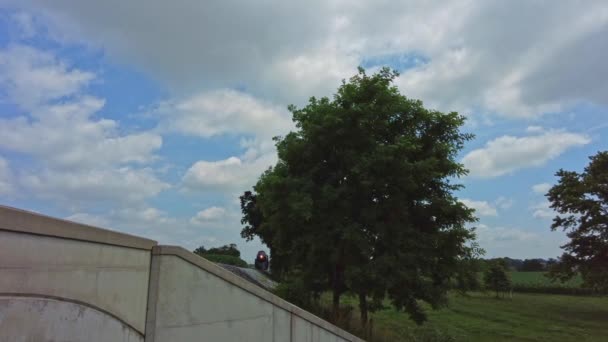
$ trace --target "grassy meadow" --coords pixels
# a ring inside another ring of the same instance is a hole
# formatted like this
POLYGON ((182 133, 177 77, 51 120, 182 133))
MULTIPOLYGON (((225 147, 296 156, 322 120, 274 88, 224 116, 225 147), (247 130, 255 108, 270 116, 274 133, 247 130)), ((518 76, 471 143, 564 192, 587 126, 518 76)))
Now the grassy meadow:
MULTIPOLYGON (((464 296, 455 292, 451 292, 448 306, 434 311, 427 306, 428 322, 418 327, 405 313, 396 311, 386 302, 387 308, 371 314, 374 335, 366 340, 373 342, 396 341, 414 341, 437 342, 460 341, 572 341, 580 342, 589 341, 608 341, 608 296, 595 296, 581 291, 582 278, 578 277, 564 283, 554 283, 541 272, 509 272, 514 290, 512 295, 497 299, 493 292, 474 292, 464 296)), ((342 305, 352 307, 352 318, 335 323, 362 337, 367 337, 361 330, 359 322, 358 302, 355 297, 343 296, 342 305)), ((331 300, 328 292, 322 298, 323 305, 329 308, 331 300)))
POLYGON ((578 287, 582 284, 582 280, 580 276, 578 276, 564 283, 553 283, 550 279, 545 276, 546 272, 525 272, 513 271, 509 272, 513 285, 541 286, 553 286, 574 287, 578 287))
MULTIPOLYGON (((514 293, 513 298, 496 299, 491 293, 473 293, 468 296, 453 294, 448 307, 437 310, 428 310, 429 320, 422 326, 418 327, 408 318, 407 314, 390 309, 386 309, 373 314, 374 341, 578 341, 608 341, 608 297, 574 296, 543 294, 514 293)), ((346 300, 356 307, 356 302, 353 298, 346 300)), ((353 316, 357 317, 358 311, 353 316)))

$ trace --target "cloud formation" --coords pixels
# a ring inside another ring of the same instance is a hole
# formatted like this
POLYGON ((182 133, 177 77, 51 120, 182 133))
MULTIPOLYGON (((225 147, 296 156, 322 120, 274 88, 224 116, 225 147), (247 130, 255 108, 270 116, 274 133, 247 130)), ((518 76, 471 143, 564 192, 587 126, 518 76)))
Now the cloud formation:
POLYGON ((14 189, 13 180, 12 170, 10 169, 8 161, 0 156, 0 194, 5 196, 13 193, 14 189))
POLYGON ((222 218, 226 215, 226 211, 224 208, 213 206, 200 211, 189 221, 193 224, 199 224, 211 221, 215 221, 222 218))
MULTIPOLYGON (((0 95, 11 111, 0 114, 0 194, 23 192, 26 198, 42 198, 60 203, 76 219, 114 227, 190 248, 197 242, 230 243, 213 231, 238 226, 237 209, 223 202, 254 184, 257 177, 277 160, 271 136, 282 135, 294 128, 285 105, 292 103, 301 106, 311 96, 330 96, 343 79, 352 76, 361 63, 372 72, 387 62, 402 72, 396 83, 405 96, 422 99, 427 107, 447 111, 456 110, 487 126, 494 122, 530 126, 522 137, 492 129, 486 145, 467 154, 462 160, 475 178, 493 178, 542 165, 576 147, 591 144, 589 136, 575 132, 551 130, 545 121, 583 103, 604 108, 608 103, 608 70, 604 65, 608 55, 608 4, 604 1, 587 1, 583 7, 578 1, 514 3, 476 0, 420 1, 347 1, 339 0, 286 3, 278 1, 244 2, 237 6, 221 0, 148 1, 5 0, 1 3, 11 9, 9 35, 15 41, 0 47, 0 95), (155 103, 138 103, 151 111, 154 129, 141 131, 126 115, 121 121, 104 118, 107 99, 90 91, 99 85, 101 70, 84 70, 97 63, 114 65, 152 77, 166 97, 155 103), (204 147, 205 141, 225 139, 240 144, 213 158, 186 156, 186 165, 163 150, 170 140, 188 139, 204 147), (177 202, 208 197, 188 213, 169 208, 175 201, 162 201, 163 211, 149 204, 173 187, 186 191, 171 193, 177 202), (70 53, 52 51, 53 47, 86 50, 101 60, 95 62, 69 60, 70 53), (212 208, 211 203, 226 212, 215 220, 212 208), (43 47, 25 46, 41 43, 43 47)), ((535 250, 544 243, 527 235, 525 229, 499 228, 487 241, 501 251, 522 241, 535 250)), ((492 218, 512 206, 514 194, 495 193, 489 196, 510 196, 492 202, 468 200, 480 216, 492 218)), ((540 207, 532 210, 535 217, 547 217, 540 207)), ((471 194, 471 198, 486 198, 486 194, 471 194)), ((522 191, 529 194, 530 181, 522 191)))
POLYGON ((558 214, 551 208, 550 207, 550 203, 547 201, 543 201, 530 206, 533 211, 533 217, 538 219, 542 219, 549 220, 554 218, 558 214))
POLYGON ((521 169, 541 166, 550 160, 557 157, 569 149, 590 143, 590 138, 581 134, 554 130, 535 135, 519 137, 506 135, 494 139, 486 143, 484 147, 471 151, 464 156, 462 161, 472 177, 487 178, 497 177, 514 172, 521 169))
POLYGON ((475 209, 475 214, 479 216, 499 216, 496 208, 486 201, 476 201, 468 199, 461 199, 460 201, 466 206, 470 208, 475 209))
POLYGON ((405 71, 399 85, 409 96, 422 99, 434 107, 445 110, 469 110, 480 108, 487 112, 518 118, 528 118, 560 110, 578 101, 608 105, 607 71, 603 64, 608 50, 602 39, 608 34, 608 4, 603 1, 587 1, 583 7, 577 1, 562 1, 558 7, 548 1, 516 4, 476 0, 430 3, 415 1, 316 1, 298 4, 269 1, 232 5, 222 1, 183 1, 178 4, 158 0, 146 1, 144 12, 141 3, 112 0, 98 2, 25 0, 17 2, 44 17, 53 36, 105 49, 111 58, 138 66, 177 92, 191 93, 206 88, 223 88, 243 85, 259 96, 284 103, 298 102, 312 95, 328 95, 341 79, 353 74, 357 65, 370 58, 402 55, 413 52, 429 61, 405 71), (225 25, 228 21, 239 25, 225 25))
POLYGON ((537 184, 533 185, 532 189, 535 194, 545 195, 550 189, 552 186, 551 184, 547 183, 539 183, 541 184, 537 184))
POLYGON ((36 162, 33 166, 21 170, 13 179, 35 197, 55 199, 69 207, 74 206, 78 207, 98 201, 139 202, 156 195, 170 186, 155 176, 155 171, 148 167, 142 166, 151 162, 156 158, 155 153, 162 145, 162 138, 158 134, 147 132, 120 135, 116 121, 95 117, 104 106, 105 100, 86 94, 86 85, 96 77, 93 73, 72 68, 48 52, 29 47, 14 45, 0 51, 0 85, 6 92, 8 101, 22 110, 23 114, 15 113, 0 119, 0 148, 34 158, 36 162))

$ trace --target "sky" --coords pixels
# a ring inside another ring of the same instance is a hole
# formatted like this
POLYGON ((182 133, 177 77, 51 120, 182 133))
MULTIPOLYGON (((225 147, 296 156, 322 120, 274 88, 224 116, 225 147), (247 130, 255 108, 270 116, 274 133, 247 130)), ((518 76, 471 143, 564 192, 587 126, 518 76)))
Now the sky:
POLYGON ((476 209, 478 241, 488 257, 543 258, 560 256, 566 234, 549 230, 554 214, 543 194, 556 182, 555 172, 560 169, 582 171, 591 156, 608 146, 608 3, 604 1, 401 1, 314 0, 305 2, 200 0, 166 1, 0 0, 0 204, 141 236, 190 249, 236 243, 248 262, 264 247, 256 240, 247 243, 242 239, 238 196, 255 184, 257 177, 277 160, 272 138, 295 129, 287 105, 304 106, 310 96, 329 96, 362 65, 371 73, 386 65, 401 72, 396 84, 405 96, 422 100, 427 108, 463 113, 468 119, 462 130, 476 135, 458 158, 471 172, 459 181, 467 187, 456 195, 468 206, 476 209))

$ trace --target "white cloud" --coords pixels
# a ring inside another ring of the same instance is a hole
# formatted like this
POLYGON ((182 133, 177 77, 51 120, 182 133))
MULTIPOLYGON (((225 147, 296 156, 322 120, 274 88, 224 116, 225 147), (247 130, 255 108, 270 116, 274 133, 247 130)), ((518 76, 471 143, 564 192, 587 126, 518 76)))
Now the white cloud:
POLYGON ((496 257, 529 258, 542 258, 555 257, 561 254, 559 246, 563 244, 566 240, 563 232, 553 232, 547 227, 543 227, 539 230, 526 229, 520 228, 499 226, 495 227, 483 224, 479 224, 476 229, 477 239, 481 247, 487 251, 486 257, 491 258, 496 257))
POLYGON ((101 168, 78 170, 61 170, 47 169, 40 172, 28 173, 21 176, 20 183, 36 197, 56 199, 68 204, 79 206, 87 204, 91 205, 98 201, 102 201, 120 203, 129 202, 133 203, 142 201, 150 197, 153 197, 171 186, 155 177, 155 173, 150 169, 133 169, 128 167, 112 168, 101 168))
MULTIPOLYGON (((366 2, 337 0, 287 4, 283 2, 245 2, 236 7, 222 1, 183 1, 178 4, 157 0, 143 2, 111 0, 97 2, 21 0, 7 0, 10 7, 25 10, 18 20, 25 38, 31 34, 32 25, 49 24, 43 31, 60 42, 78 42, 99 50, 104 62, 116 63, 152 76, 171 98, 157 109, 161 119, 160 133, 169 131, 206 138, 227 135, 241 136, 242 154, 193 163, 182 178, 182 188, 194 191, 219 191, 232 194, 252 185, 263 170, 277 160, 270 137, 293 128, 283 104, 302 104, 308 96, 331 95, 342 78, 351 77, 360 61, 374 59, 394 61, 413 53, 425 61, 404 71, 397 84, 408 97, 421 98, 431 108, 531 119, 579 102, 608 105, 605 61, 608 49, 603 43, 608 32, 608 5, 603 1, 575 2, 514 4, 476 0, 435 2, 413 1, 366 2)), ((105 100, 86 94, 96 74, 73 67, 48 52, 11 44, 0 56, 0 84, 2 95, 28 115, 1 115, 0 147, 33 157, 36 166, 16 171, 13 178, 27 191, 77 205, 107 201, 125 207, 121 214, 115 209, 107 215, 112 226, 136 233, 140 227, 149 227, 147 236, 192 247, 202 239, 225 243, 228 238, 192 228, 189 218, 176 218, 140 203, 169 187, 151 167, 162 144, 161 136, 152 132, 131 133, 117 121, 99 118, 105 100), (27 139, 29 134, 46 140, 27 139)), ((464 157, 474 176, 493 177, 540 165, 573 147, 589 143, 588 138, 578 134, 543 130, 540 126, 530 126, 527 137, 502 136, 464 157)), ((486 204, 495 210, 510 206, 509 199, 486 204)), ((498 235, 526 237, 503 229, 498 235)), ((226 226, 238 225, 237 218, 226 219, 226 226)), ((486 116, 474 119, 480 123, 495 120, 486 116)), ((537 248, 532 242, 525 248, 537 248)))
POLYGON ((241 134, 252 135, 269 139, 276 135, 284 135, 292 129, 291 114, 284 108, 259 100, 248 94, 230 89, 223 89, 210 92, 204 92, 180 101, 171 101, 161 104, 156 111, 161 117, 161 128, 179 132, 183 134, 209 137, 226 134, 237 135, 241 134))
POLYGON ((476 201, 468 199, 461 199, 460 201, 468 207, 474 209, 475 209, 475 213, 480 216, 498 216, 498 214, 496 208, 494 207, 489 203, 485 201, 476 201))
POLYGON ((603 42, 608 30, 608 4, 604 1, 587 1, 583 7, 576 2, 535 2, 520 4, 476 0, 431 2, 408 1, 365 2, 336 0, 286 4, 281 2, 243 3, 236 7, 221 1, 209 1, 202 7, 198 1, 187 1, 176 4, 158 0, 141 3, 131 2, 127 7, 119 0, 95 2, 68 1, 14 0, 14 6, 32 10, 47 19, 52 35, 68 41, 76 41, 104 49, 110 58, 138 66, 177 92, 244 85, 256 95, 282 102, 296 102, 311 95, 326 95, 335 88, 336 82, 353 74, 355 66, 368 57, 397 56, 411 52, 424 56, 428 63, 404 71, 400 84, 408 96, 422 99, 435 108, 464 110, 475 108, 512 117, 536 117, 545 112, 561 109, 575 102, 608 103, 605 61, 608 50, 603 42), (240 24, 225 26, 226 21, 240 24))
POLYGON ((0 158, 0 195, 8 195, 14 193, 13 179, 13 175, 7 160, 1 157, 0 158))
POLYGON ((199 224, 210 221, 215 221, 222 218, 226 216, 226 209, 219 207, 213 206, 200 211, 189 221, 193 224, 199 224))
POLYGON ((545 129, 541 126, 528 126, 526 129, 527 132, 532 133, 539 133, 545 131, 545 129))
POLYGON ((4 50, 0 51, 0 85, 7 94, 11 101, 26 110, 31 110, 42 104, 68 96, 76 94, 94 78, 94 74, 70 68, 63 62, 57 60, 52 54, 22 45, 11 45, 4 50))
POLYGON ((513 205, 515 200, 501 196, 495 202, 496 206, 497 206, 501 209, 505 210, 511 208, 513 205))
POLYGON ((155 111, 161 118, 160 128, 164 130, 175 131, 188 135, 194 135, 206 138, 221 135, 241 135, 240 145, 244 150, 242 155, 214 161, 204 160, 197 161, 186 172, 182 179, 183 189, 190 191, 202 191, 209 190, 235 192, 254 185, 256 179, 263 171, 276 162, 276 153, 272 137, 286 134, 295 127, 287 110, 257 99, 245 93, 225 89, 212 92, 202 93, 182 101, 164 103, 155 111))
POLYGON ((552 186, 551 184, 547 183, 539 183, 541 184, 536 184, 532 186, 532 188, 533 192, 537 194, 544 195, 549 191, 552 186))
POLYGON ((65 217, 66 220, 77 222, 84 224, 102 228, 109 226, 109 221, 103 217, 90 214, 86 213, 76 213, 69 216, 65 217))
POLYGON ((521 229, 502 227, 489 227, 483 224, 477 226, 476 232, 478 239, 480 243, 486 242, 503 241, 528 241, 533 240, 538 238, 538 235, 534 233, 525 231, 521 229))
POLYGON ((558 214, 551 208, 550 207, 550 203, 547 201, 542 201, 530 207, 533 211, 533 216, 534 218, 543 219, 552 219, 558 214))
POLYGON ((506 136, 501 136, 490 141, 482 148, 474 150, 465 155, 461 162, 470 170, 470 176, 486 178, 496 177, 514 172, 520 169, 540 166, 571 148, 588 144, 590 140, 586 135, 561 131, 548 131, 542 134, 522 137, 506 136))
POLYGON ((40 106, 30 113, 36 116, 32 119, 23 116, 7 119, 0 119, 0 147, 35 156, 54 166, 71 169, 128 163, 132 162, 143 163, 154 160, 154 152, 162 146, 162 138, 158 135, 146 132, 127 135, 119 135, 117 131, 117 123, 112 120, 102 119, 96 120, 91 117, 103 107, 104 101, 93 97, 86 96, 63 104, 40 106))
POLYGON ((261 174, 265 170, 276 162, 276 154, 265 154, 253 159, 242 159, 234 156, 223 160, 215 161, 198 161, 189 168, 182 179, 184 189, 191 191, 204 191, 208 190, 217 191, 240 191, 253 186, 256 180, 261 174))
POLYGON ((88 95, 84 91, 87 84, 94 78, 94 74, 71 68, 48 52, 22 46, 12 46, 0 52, 0 86, 6 91, 7 101, 20 107, 26 114, 0 118, 0 148, 34 157, 36 165, 20 170, 14 179, 26 190, 36 197, 56 199, 67 205, 82 206, 95 201, 137 202, 156 195, 170 186, 158 179, 151 168, 134 166, 148 163, 156 159, 155 152, 162 146, 162 139, 159 135, 147 132, 120 135, 117 121, 94 117, 104 106, 105 100, 88 95))

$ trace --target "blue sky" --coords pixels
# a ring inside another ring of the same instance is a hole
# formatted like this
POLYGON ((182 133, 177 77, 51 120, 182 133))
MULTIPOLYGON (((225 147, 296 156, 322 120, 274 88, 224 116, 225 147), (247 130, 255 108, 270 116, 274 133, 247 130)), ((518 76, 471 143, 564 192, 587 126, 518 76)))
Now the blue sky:
POLYGON ((458 111, 469 118, 463 129, 476 135, 458 157, 471 170, 458 197, 477 211, 479 241, 489 257, 557 257, 565 234, 549 230, 553 215, 543 195, 554 182, 557 169, 581 170, 591 156, 608 145, 608 67, 608 6, 602 1, 588 1, 584 7, 574 2, 527 2, 445 1, 440 4, 412 1, 357 2, 325 1, 288 5, 278 2, 245 2, 231 8, 227 2, 101 1, 0 1, 0 203, 147 237, 189 248, 237 243, 247 260, 263 247, 258 241, 246 243, 240 236, 238 195, 251 186, 262 171, 277 160, 271 138, 294 129, 286 105, 303 105, 309 96, 328 96, 361 65, 371 72, 386 64, 402 72, 396 84, 407 97, 422 99, 427 107, 445 111, 458 111))

